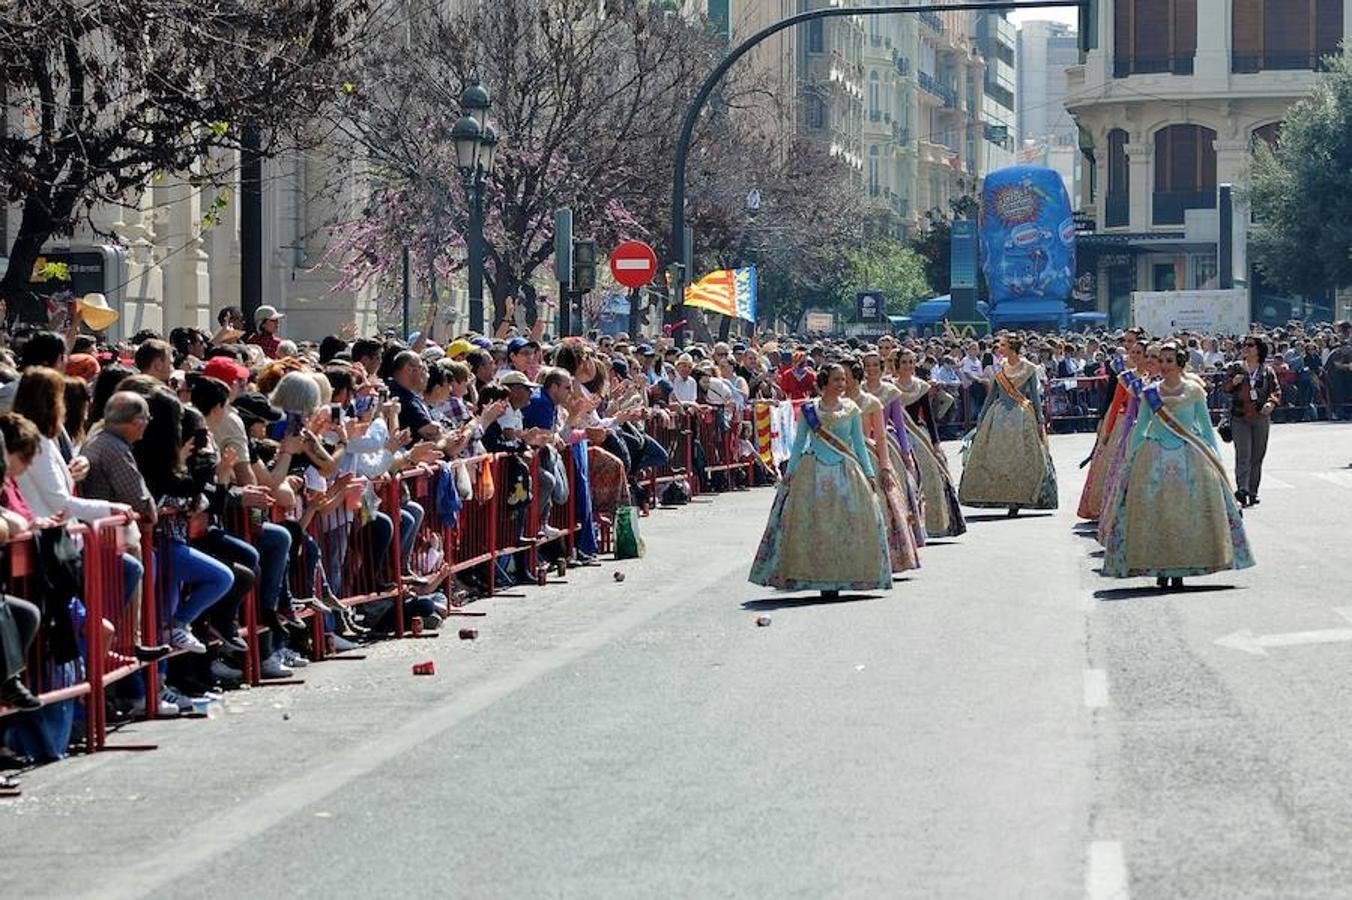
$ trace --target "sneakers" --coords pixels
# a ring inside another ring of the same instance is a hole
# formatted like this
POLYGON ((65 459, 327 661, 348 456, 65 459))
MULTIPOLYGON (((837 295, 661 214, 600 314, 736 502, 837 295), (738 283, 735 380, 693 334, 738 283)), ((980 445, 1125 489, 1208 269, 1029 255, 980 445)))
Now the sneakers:
POLYGON ((197 654, 206 654, 206 646, 191 633, 186 626, 175 624, 171 630, 169 644, 174 650, 197 654))
MULTIPOLYGON (((157 703, 157 715, 163 718, 179 716, 179 705, 160 699, 157 703)), ((133 701, 128 711, 129 715, 133 717, 143 717, 147 715, 146 700, 143 696, 133 701)))
POLYGON ((278 654, 283 665, 290 668, 302 668, 308 666, 309 660, 289 647, 279 649, 278 654))
POLYGON ((541 527, 540 536, 546 540, 554 540, 564 536, 566 532, 547 524, 541 527))
POLYGON ((211 676, 214 680, 228 686, 242 684, 244 677, 242 670, 235 668, 218 658, 212 660, 209 667, 211 676))
POLYGON ((177 714, 183 714, 193 712, 193 699, 181 693, 171 686, 166 685, 161 689, 160 696, 161 704, 174 704, 177 714))
POLYGON ((36 710, 43 705, 41 700, 35 696, 31 692, 17 675, 0 685, 0 704, 26 711, 36 710))
POLYGON ((262 661, 260 668, 260 678, 270 680, 290 678, 294 676, 294 670, 285 665, 279 658, 277 654, 273 654, 262 661))
POLYGON ((339 653, 346 652, 358 649, 359 645, 337 634, 332 635, 332 636, 332 645, 335 653, 339 653))
POLYGON ((141 662, 155 662, 171 653, 174 649, 170 646, 161 644, 152 646, 139 645, 135 647, 134 652, 135 658, 141 662))

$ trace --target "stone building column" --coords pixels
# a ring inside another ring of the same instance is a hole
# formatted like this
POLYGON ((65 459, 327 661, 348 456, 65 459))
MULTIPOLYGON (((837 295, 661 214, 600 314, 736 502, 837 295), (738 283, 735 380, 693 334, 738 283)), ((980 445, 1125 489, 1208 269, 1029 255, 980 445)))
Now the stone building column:
POLYGON ((1152 207, 1153 185, 1150 166, 1153 147, 1150 143, 1132 143, 1125 146, 1129 167, 1129 181, 1130 203, 1129 227, 1132 232, 1148 231, 1152 223, 1152 207))
POLYGON ((1194 66, 1194 77, 1199 85, 1206 85, 1220 89, 1228 83, 1230 66, 1231 22, 1231 0, 1198 0, 1196 7, 1198 21, 1196 30, 1197 42, 1194 66))

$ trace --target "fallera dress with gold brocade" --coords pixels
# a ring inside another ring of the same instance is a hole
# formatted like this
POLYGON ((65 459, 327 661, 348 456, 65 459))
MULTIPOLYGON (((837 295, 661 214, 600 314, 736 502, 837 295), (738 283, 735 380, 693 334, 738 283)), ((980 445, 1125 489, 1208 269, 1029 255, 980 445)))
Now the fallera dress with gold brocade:
POLYGON ((1174 420, 1197 440, 1189 443, 1172 431, 1144 398, 1140 403, 1138 415, 1129 439, 1123 495, 1114 512, 1115 519, 1105 546, 1103 574, 1112 577, 1186 577, 1254 566, 1241 515, 1219 456, 1219 447, 1206 402, 1206 391, 1198 383, 1185 379, 1174 394, 1160 387, 1159 398, 1174 420))
POLYGON ((884 517, 871 482, 876 474, 864 436, 859 406, 844 398, 839 409, 830 412, 817 407, 821 423, 851 454, 847 457, 811 429, 800 411, 785 478, 780 482, 749 578, 752 583, 789 590, 867 590, 890 589, 893 583, 884 517))
POLYGON ((1013 394, 998 379, 994 380, 982 408, 976 428, 969 437, 964 452, 964 464, 959 487, 959 500, 963 505, 978 507, 1017 507, 1031 509, 1056 509, 1058 505, 1056 474, 1045 436, 1042 407, 1036 367, 1024 359, 1015 371, 1005 373, 1013 387, 1013 394))

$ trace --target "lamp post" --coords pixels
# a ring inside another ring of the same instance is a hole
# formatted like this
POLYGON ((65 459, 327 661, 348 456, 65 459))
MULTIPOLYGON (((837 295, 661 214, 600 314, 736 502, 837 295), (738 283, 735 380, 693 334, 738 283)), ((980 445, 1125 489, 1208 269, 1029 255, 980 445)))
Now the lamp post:
POLYGON ((487 90, 476 80, 467 87, 460 98, 462 114, 452 128, 451 135, 456 151, 457 163, 469 203, 469 226, 467 238, 469 271, 469 326, 472 331, 484 333, 483 270, 483 220, 485 177, 492 174, 498 142, 496 131, 486 122, 487 112, 491 106, 491 99, 487 90))

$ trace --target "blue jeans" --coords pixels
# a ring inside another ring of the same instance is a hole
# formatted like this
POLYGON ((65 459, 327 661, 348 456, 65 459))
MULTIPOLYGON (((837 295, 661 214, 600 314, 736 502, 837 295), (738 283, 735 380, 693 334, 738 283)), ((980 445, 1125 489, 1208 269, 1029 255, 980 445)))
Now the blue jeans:
POLYGON ((401 509, 401 561, 404 568, 408 569, 410 560, 417 534, 423 521, 425 514, 423 507, 419 504, 410 500, 403 503, 401 509))
POLYGON ((217 560, 179 540, 175 540, 170 544, 167 577, 164 584, 166 602, 175 626, 185 627, 195 621, 208 609, 223 598, 233 584, 233 574, 229 568, 217 560), (181 589, 187 587, 186 593, 181 589))
POLYGON ((260 569, 259 594, 260 603, 264 609, 273 609, 277 607, 282 588, 286 575, 287 564, 291 548, 291 536, 285 527, 272 523, 264 523, 255 535, 260 569))

